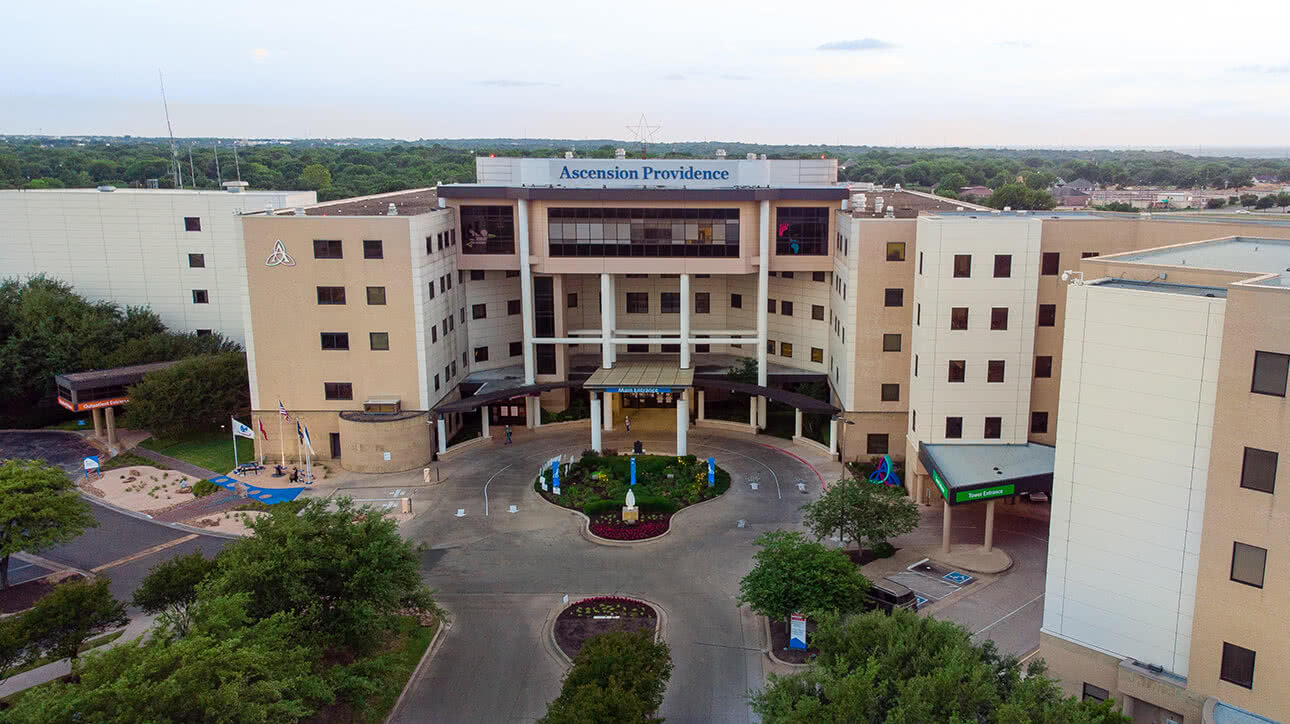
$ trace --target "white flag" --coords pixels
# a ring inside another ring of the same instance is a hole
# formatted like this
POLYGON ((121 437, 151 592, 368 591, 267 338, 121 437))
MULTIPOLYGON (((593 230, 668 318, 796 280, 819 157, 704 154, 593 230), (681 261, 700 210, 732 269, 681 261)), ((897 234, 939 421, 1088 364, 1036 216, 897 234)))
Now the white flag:
POLYGON ((308 449, 311 454, 317 454, 312 446, 308 430, 307 425, 304 425, 302 429, 303 441, 304 444, 308 449))
POLYGON ((248 426, 241 423, 234 418, 231 418, 233 431, 233 435, 254 439, 255 435, 252 429, 248 426))

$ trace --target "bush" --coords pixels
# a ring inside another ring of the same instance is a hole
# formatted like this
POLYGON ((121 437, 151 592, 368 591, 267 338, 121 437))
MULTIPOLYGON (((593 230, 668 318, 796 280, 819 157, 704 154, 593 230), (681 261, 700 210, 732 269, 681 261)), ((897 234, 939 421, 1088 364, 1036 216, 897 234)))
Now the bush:
POLYGON ((872 546, 872 550, 876 558, 882 559, 891 557, 895 554, 896 550, 894 546, 888 542, 884 541, 872 546))
POLYGON ((198 498, 210 495, 222 489, 220 486, 208 480, 204 479, 193 484, 192 489, 193 495, 198 498))

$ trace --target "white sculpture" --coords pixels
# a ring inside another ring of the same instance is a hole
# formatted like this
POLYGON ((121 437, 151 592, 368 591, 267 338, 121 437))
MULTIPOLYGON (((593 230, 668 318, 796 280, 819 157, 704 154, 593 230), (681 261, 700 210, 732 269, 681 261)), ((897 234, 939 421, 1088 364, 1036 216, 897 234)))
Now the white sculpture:
POLYGON ((636 508, 636 502, 635 497, 633 491, 629 489, 626 496, 625 503, 626 508, 636 508))

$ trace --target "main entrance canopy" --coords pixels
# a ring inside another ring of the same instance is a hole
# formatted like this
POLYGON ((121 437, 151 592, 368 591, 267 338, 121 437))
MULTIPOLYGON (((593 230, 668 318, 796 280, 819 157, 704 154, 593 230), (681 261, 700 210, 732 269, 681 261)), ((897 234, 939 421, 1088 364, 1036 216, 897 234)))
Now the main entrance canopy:
POLYGON ((601 392, 634 393, 652 394, 657 393, 680 392, 693 385, 694 375, 693 368, 681 369, 676 364, 663 361, 648 361, 623 363, 611 368, 599 368, 582 384, 585 389, 601 392))

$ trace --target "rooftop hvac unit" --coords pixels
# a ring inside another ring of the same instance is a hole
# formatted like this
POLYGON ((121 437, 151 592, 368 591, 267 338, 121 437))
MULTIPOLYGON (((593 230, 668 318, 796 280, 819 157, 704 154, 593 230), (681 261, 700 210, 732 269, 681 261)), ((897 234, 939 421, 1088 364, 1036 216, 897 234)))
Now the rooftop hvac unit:
POLYGON ((763 153, 761 154, 760 155, 760 160, 764 160, 763 161, 767 160, 767 154, 763 153))
POLYGON ((395 203, 389 202, 387 210, 387 216, 397 216, 398 212, 395 203))
POLYGON ((102 192, 114 192, 116 189, 116 187, 111 185, 101 185, 97 187, 97 191, 102 192))
POLYGON ((727 153, 725 149, 717 149, 714 154, 717 159, 726 159, 727 153))
POLYGON ((293 210, 293 215, 298 216, 305 216, 306 214, 304 207, 295 207, 293 210))
POLYGON ((884 197, 880 196, 876 196, 874 203, 874 212, 879 213, 883 210, 884 202, 884 197))
POLYGON ((626 150, 623 148, 619 148, 615 150, 615 159, 626 159, 626 150))
POLYGON ((885 216, 888 218, 894 218, 894 207, 889 205, 886 208, 885 216))
POLYGON ((746 159, 750 161, 757 160, 757 154, 752 152, 750 152, 746 154, 746 159))
POLYGON ((567 159, 573 159, 574 155, 573 151, 566 151, 564 154, 564 158, 567 159))

